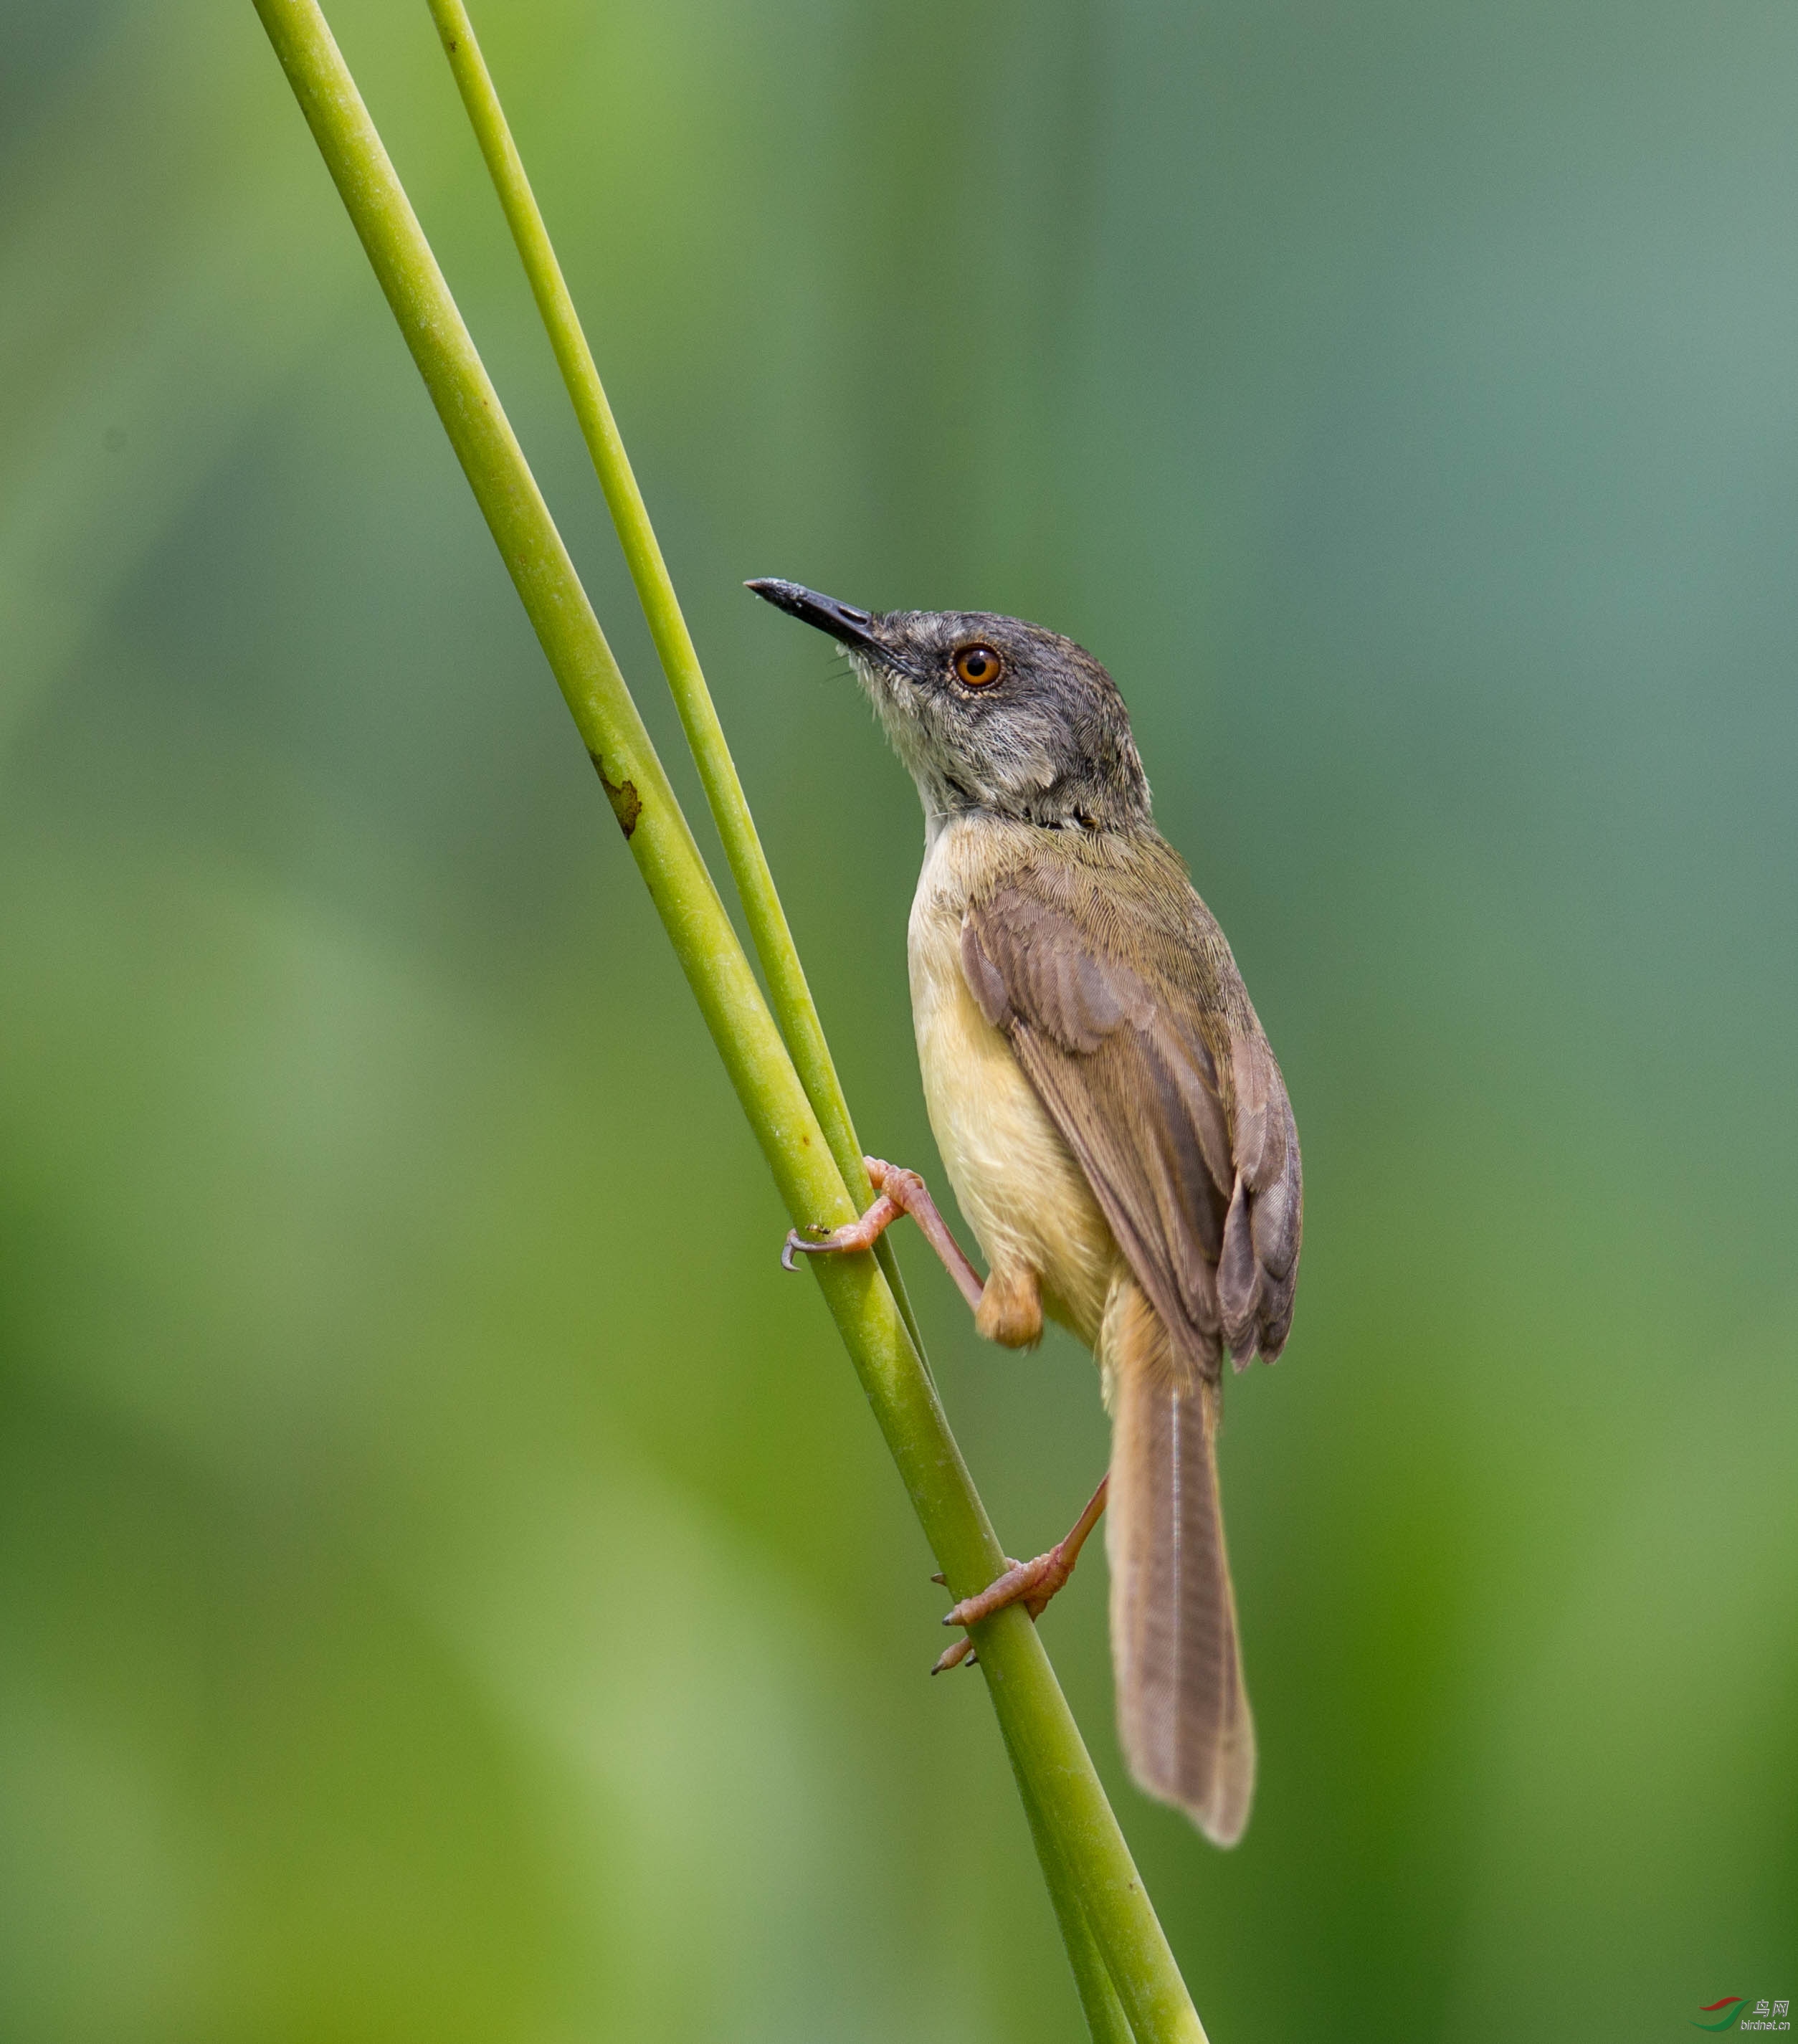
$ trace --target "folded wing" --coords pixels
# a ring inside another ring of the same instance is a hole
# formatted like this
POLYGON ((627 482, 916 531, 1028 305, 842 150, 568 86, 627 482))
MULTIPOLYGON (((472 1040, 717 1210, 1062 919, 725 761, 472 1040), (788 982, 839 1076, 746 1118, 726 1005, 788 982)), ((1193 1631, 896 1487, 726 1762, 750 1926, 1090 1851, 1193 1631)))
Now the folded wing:
POLYGON ((982 1010, 1008 1037, 1021 1066, 1087 1176, 1134 1274, 1169 1330, 1175 1365, 1188 1378, 1216 1381, 1225 1347, 1239 1369, 1258 1354, 1271 1362, 1284 1347, 1292 1317, 1301 1231, 1300 1161, 1296 1128, 1282 1078, 1217 926, 1189 886, 1170 927, 1164 886, 1133 943, 1128 925, 1139 909, 1130 876, 1055 867, 1012 872, 992 895, 968 909, 961 939, 963 970, 982 1010))

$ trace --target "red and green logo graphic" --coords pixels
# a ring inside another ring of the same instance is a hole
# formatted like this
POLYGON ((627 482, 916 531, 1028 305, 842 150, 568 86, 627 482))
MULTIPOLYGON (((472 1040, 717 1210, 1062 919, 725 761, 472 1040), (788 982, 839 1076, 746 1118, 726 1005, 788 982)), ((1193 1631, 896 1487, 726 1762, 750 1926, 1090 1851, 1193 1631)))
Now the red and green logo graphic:
POLYGON ((1706 2031, 1720 2031, 1732 2026, 1746 2005, 1746 1998, 1742 1996, 1727 1996, 1701 2009, 1700 2015, 1712 2016, 1716 2019, 1708 2021, 1693 2020, 1693 2026, 1706 2031))
POLYGON ((1788 2031, 1791 2028, 1789 1998, 1771 2002, 1764 1998, 1755 2002, 1750 2009, 1746 1996, 1726 1996, 1703 2008, 1692 2026, 1716 2033, 1730 2029, 1739 2023, 1742 2031, 1788 2031))

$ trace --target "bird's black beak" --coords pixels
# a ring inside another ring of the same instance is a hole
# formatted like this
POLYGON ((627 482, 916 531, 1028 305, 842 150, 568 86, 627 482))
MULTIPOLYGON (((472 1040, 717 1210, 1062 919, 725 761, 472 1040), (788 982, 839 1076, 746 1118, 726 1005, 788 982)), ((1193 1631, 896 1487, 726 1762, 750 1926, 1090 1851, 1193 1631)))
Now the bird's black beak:
POLYGON ((884 651, 873 631, 874 614, 779 578, 759 578, 748 581, 745 586, 771 604, 834 637, 854 649, 876 654, 884 651))

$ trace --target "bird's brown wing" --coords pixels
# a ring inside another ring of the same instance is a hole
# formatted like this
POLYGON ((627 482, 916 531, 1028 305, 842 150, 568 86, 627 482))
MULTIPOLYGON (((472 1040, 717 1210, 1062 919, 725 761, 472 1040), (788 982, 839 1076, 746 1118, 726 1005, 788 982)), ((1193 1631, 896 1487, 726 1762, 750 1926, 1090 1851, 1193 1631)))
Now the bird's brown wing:
POLYGON ((1300 1162, 1296 1128, 1283 1081, 1221 933, 1170 851, 1158 842, 1106 865, 1088 847, 1012 866, 966 912, 961 943, 963 970, 983 1013, 1006 1035, 1020 1066, 1085 1174, 1131 1270, 1166 1327, 1181 1374, 1216 1382, 1226 1346, 1239 1368, 1258 1353, 1272 1361, 1285 1343, 1292 1316, 1301 1227, 1300 1162))
POLYGON ((1091 1185, 1135 1280, 1112 1288, 1098 1345, 1108 1381, 1114 1431, 1107 1536, 1120 1735, 1133 1774, 1149 1792, 1185 1809, 1216 1842, 1233 1844, 1247 1820, 1255 1770, 1254 1735, 1242 1671, 1212 1448, 1223 1347, 1239 1362, 1277 1354, 1290 1326, 1300 1232, 1300 1151, 1284 1085, 1224 940, 1173 854, 1157 839, 1103 846, 1045 836, 1025 858, 1008 863, 965 913, 962 969, 982 1011, 1000 1029, 1091 1185))

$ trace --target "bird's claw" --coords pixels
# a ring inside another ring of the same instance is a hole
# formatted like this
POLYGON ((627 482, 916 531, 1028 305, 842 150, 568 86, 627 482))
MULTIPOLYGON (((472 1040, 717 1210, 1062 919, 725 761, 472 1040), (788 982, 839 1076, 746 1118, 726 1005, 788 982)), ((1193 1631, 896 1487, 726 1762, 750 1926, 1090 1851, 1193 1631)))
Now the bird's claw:
MULTIPOLYGON (((971 1638, 965 1637, 943 1651, 932 1665, 930 1673, 933 1677, 965 1662, 972 1666, 978 1658, 974 1652, 971 1638)), ((936 1585, 946 1587, 946 1575, 941 1571, 932 1574, 931 1581, 936 1585)))
MULTIPOLYGON (((970 1635, 965 1635, 942 1652, 929 1671, 934 1676, 962 1665, 971 1666, 977 1665, 978 1657, 970 1635)), ((1017 1570, 1023 1566, 1012 1558, 1006 1556, 1007 1573, 1017 1570)), ((946 1586, 946 1576, 938 1572, 930 1578, 935 1584, 946 1586)), ((954 1610, 942 1620, 945 1627, 957 1623, 954 1610)))
POLYGON ((790 1228, 784 1243, 781 1255, 782 1267, 789 1273, 796 1273, 797 1266, 793 1259, 796 1254, 813 1254, 827 1252, 831 1245, 828 1241, 809 1239, 806 1237, 827 1237, 835 1231, 821 1224, 806 1224, 804 1228, 790 1228))

